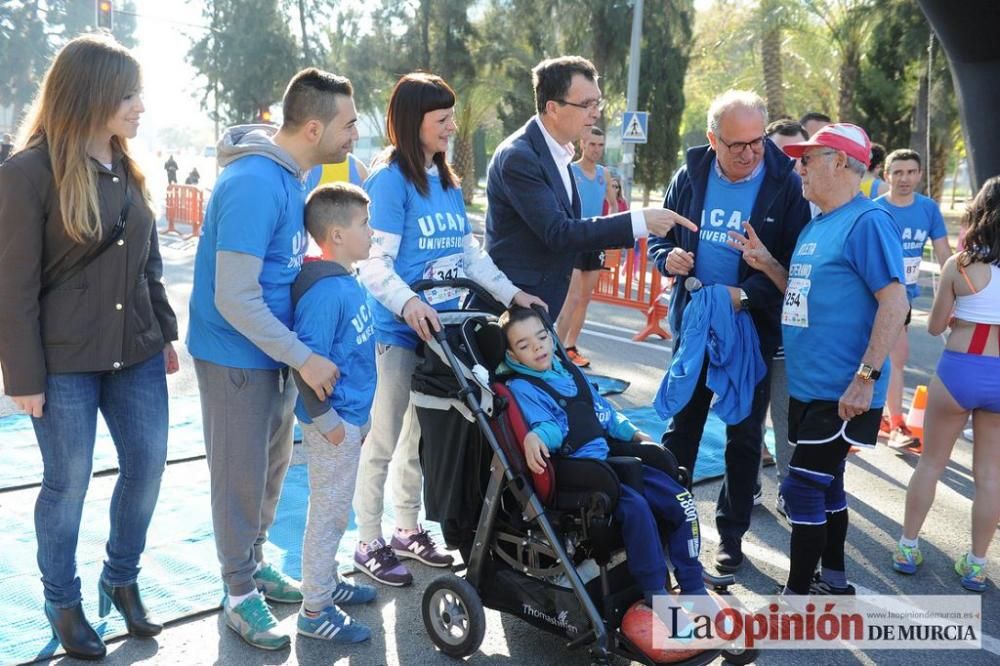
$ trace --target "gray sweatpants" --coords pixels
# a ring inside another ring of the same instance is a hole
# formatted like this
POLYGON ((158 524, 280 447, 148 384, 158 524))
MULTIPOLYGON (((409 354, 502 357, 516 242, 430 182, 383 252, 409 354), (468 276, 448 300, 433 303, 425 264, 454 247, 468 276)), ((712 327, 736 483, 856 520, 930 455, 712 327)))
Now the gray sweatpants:
POLYGON ((301 589, 304 597, 304 606, 311 611, 320 611, 331 603, 330 599, 339 581, 337 554, 341 539, 347 527, 363 441, 368 429, 367 424, 362 428, 344 422, 345 438, 339 445, 332 445, 313 424, 302 424, 303 442, 306 450, 310 491, 308 514, 303 541, 301 589))
POLYGON ((419 423, 409 397, 411 378, 416 366, 417 358, 415 351, 397 346, 386 346, 379 343, 376 361, 378 381, 374 402, 371 432, 362 448, 353 505, 355 511, 360 541, 368 543, 382 536, 381 523, 384 507, 384 490, 391 462, 393 479, 392 495, 397 529, 415 529, 421 504, 422 476, 419 458, 419 423))
POLYGON ((275 511, 291 456, 294 418, 293 409, 297 391, 288 371, 231 368, 196 359, 195 366, 201 399, 205 443, 211 479, 211 504, 217 552, 224 584, 230 595, 249 594, 255 587, 252 577, 258 562, 263 561, 262 548, 275 515, 275 511))

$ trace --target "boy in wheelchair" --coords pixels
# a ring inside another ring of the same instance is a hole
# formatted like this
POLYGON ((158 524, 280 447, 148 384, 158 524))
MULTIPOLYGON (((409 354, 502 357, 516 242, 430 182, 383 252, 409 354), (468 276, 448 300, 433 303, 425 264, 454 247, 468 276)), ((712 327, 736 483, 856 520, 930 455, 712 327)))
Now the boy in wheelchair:
MULTIPOLYGON (((602 460, 614 454, 631 455, 629 450, 612 452, 609 441, 641 442, 653 440, 642 432, 600 395, 577 368, 563 363, 555 356, 553 336, 537 312, 516 306, 504 313, 499 322, 507 343, 506 364, 513 374, 507 385, 516 398, 530 430, 522 442, 528 467, 534 474, 542 473, 551 455, 602 460)), ((688 490, 662 470, 646 465, 641 465, 641 491, 623 482, 619 501, 614 511, 614 519, 621 526, 629 572, 643 590, 646 603, 651 606, 653 595, 666 594, 667 568, 660 533, 668 535, 665 543, 682 595, 706 594, 702 567, 699 561, 700 539, 697 514, 693 498, 688 490)))

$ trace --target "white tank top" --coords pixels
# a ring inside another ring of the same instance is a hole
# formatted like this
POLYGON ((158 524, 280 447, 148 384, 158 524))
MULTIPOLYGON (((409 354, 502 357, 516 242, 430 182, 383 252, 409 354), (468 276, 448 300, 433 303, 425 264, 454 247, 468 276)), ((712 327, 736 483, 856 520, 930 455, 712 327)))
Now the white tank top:
POLYGON ((991 276, 990 282, 981 290, 969 296, 957 296, 954 315, 958 318, 968 322, 980 324, 1000 324, 1000 267, 990 264, 991 276))

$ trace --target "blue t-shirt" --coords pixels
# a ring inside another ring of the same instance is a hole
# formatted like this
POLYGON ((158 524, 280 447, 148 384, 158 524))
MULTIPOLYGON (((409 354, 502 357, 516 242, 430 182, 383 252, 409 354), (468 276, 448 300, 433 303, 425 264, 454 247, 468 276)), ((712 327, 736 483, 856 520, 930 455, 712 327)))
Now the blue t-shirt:
POLYGON ((886 195, 876 198, 875 202, 891 214, 900 230, 901 235, 907 294, 911 302, 921 294, 918 280, 920 263, 927 240, 936 240, 947 237, 947 230, 939 207, 935 201, 917 192, 911 205, 903 207, 893 205, 886 195))
POLYGON ((738 284, 740 252, 727 245, 729 230, 744 234, 742 223, 748 221, 764 178, 765 169, 761 169, 751 180, 738 183, 730 182, 720 177, 713 163, 709 172, 700 224, 699 240, 695 257, 695 275, 705 286, 719 284, 733 286, 738 284))
MULTIPOLYGON (((822 214, 810 221, 800 234, 791 262, 782 315, 782 331, 785 350, 789 395, 803 402, 816 400, 837 401, 853 379, 869 343, 878 305, 874 293, 895 281, 902 283, 904 279, 900 238, 895 222, 884 210, 858 192, 853 200, 827 214, 822 214)), ((889 374, 889 358, 881 368, 882 376, 875 384, 871 408, 884 406, 889 374)))
MULTIPOLYGON (((324 278, 312 286, 300 299, 295 308, 293 329, 301 340, 311 351, 332 361, 337 365, 341 374, 328 401, 343 420, 360 428, 368 421, 376 387, 374 320, 367 292, 353 275, 338 275, 324 278)), ((295 409, 296 416, 304 423, 312 423, 299 396, 295 409)))
POLYGON ((571 164, 576 185, 581 201, 581 217, 586 218, 601 216, 603 211, 603 205, 606 199, 607 191, 607 177, 605 167, 601 165, 596 165, 595 179, 588 178, 577 162, 571 164))
MULTIPOLYGON (((397 164, 393 162, 376 168, 366 182, 365 188, 370 198, 370 225, 374 231, 400 236, 400 245, 392 269, 408 286, 423 278, 441 279, 464 276, 464 238, 470 231, 460 188, 443 189, 438 175, 428 174, 429 193, 424 197, 405 177, 397 164)), ((373 297, 369 296, 375 318, 377 340, 384 344, 415 348, 418 341, 416 333, 373 297)), ((438 310, 457 309, 461 295, 454 290, 433 290, 420 294, 422 298, 438 310)))
POLYGON ((291 286, 300 270, 308 243, 304 222, 305 197, 318 181, 319 171, 315 170, 303 181, 276 162, 263 155, 247 155, 229 164, 219 176, 208 204, 196 255, 187 345, 192 357, 225 366, 252 369, 281 369, 282 364, 268 356, 224 319, 215 307, 216 252, 227 251, 247 254, 264 260, 259 280, 265 303, 276 318, 291 329, 292 322, 291 286))

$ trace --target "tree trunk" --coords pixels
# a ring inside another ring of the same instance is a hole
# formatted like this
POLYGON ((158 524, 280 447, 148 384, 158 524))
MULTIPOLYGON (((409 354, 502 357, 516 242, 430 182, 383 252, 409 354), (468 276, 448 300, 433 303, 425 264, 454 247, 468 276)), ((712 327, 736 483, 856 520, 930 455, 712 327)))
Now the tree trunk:
POLYGON ((781 56, 781 28, 775 20, 769 24, 765 24, 761 37, 760 47, 768 115, 771 120, 785 116, 785 108, 783 94, 783 74, 781 56))
POLYGON ((306 66, 310 65, 313 61, 309 46, 306 23, 306 15, 305 0, 298 0, 298 9, 302 42, 303 56, 303 61, 306 66))
POLYGON ((930 158, 929 172, 927 175, 929 182, 928 196, 940 202, 943 196, 943 186, 947 168, 947 164, 951 148, 948 142, 938 137, 933 137, 931 145, 932 147, 932 154, 930 158))
POLYGON ((473 132, 467 132, 463 131, 455 134, 452 165, 461 181, 463 200, 466 205, 471 204, 477 185, 475 175, 473 132))
MULTIPOLYGON (((928 81, 926 69, 920 77, 911 120, 911 130, 909 147, 922 155, 926 152, 928 129, 928 110, 929 98, 928 81)), ((927 192, 927 179, 928 173, 924 169, 922 180, 918 188, 922 192, 927 192)))
POLYGON ((429 0, 421 0, 420 5, 421 35, 420 56, 421 60, 420 67, 423 71, 430 71, 431 67, 429 24, 431 20, 431 9, 429 0))
POLYGON ((840 67, 840 75, 838 105, 838 122, 855 122, 855 108, 854 101, 857 82, 860 70, 859 53, 853 49, 848 49, 844 54, 844 59, 840 67))

